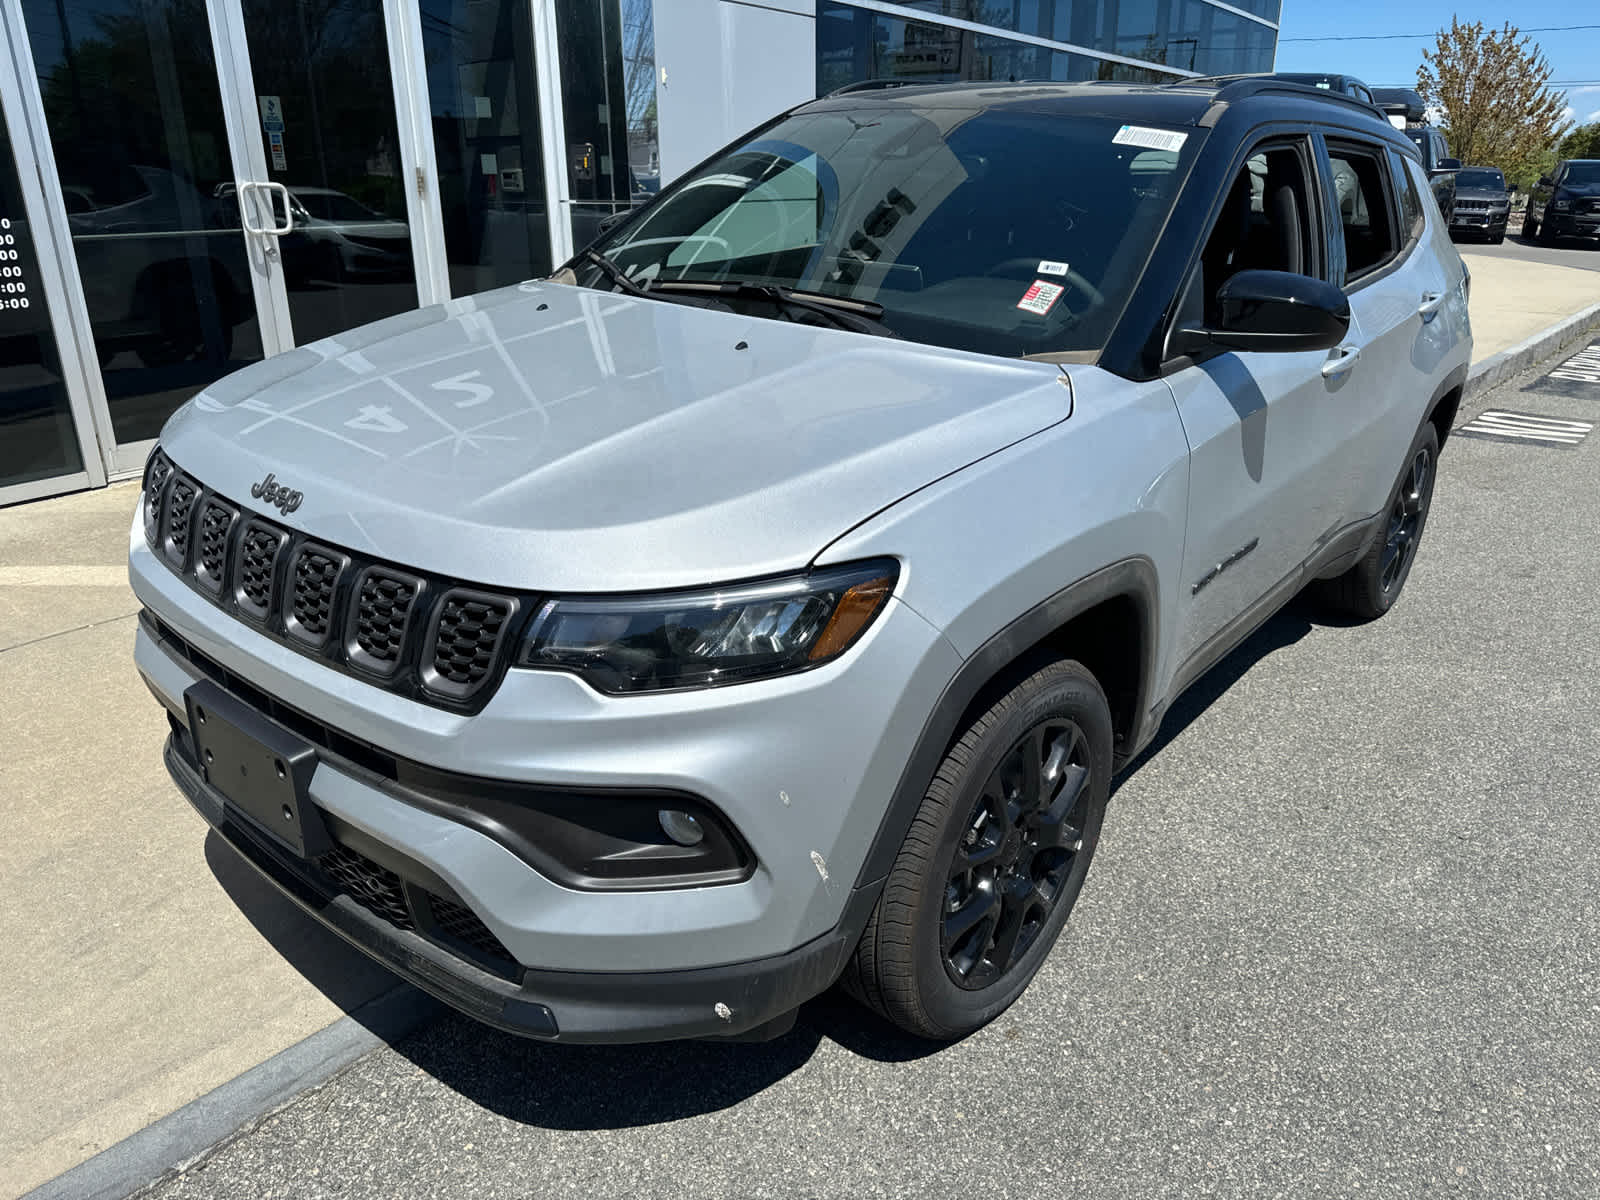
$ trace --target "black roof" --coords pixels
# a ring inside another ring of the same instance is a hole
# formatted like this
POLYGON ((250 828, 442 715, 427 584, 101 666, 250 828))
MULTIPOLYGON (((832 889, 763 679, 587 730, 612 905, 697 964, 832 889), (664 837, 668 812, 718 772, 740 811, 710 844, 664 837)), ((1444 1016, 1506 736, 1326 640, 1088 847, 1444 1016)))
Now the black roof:
POLYGON ((1109 81, 1057 82, 1053 81, 913 83, 899 80, 871 80, 848 85, 802 107, 811 110, 859 108, 863 103, 933 107, 943 104, 964 108, 1022 108, 1211 128, 1228 108, 1271 106, 1288 110, 1293 119, 1352 125, 1393 136, 1397 133, 1377 108, 1353 96, 1268 75, 1184 78, 1158 84, 1109 81))

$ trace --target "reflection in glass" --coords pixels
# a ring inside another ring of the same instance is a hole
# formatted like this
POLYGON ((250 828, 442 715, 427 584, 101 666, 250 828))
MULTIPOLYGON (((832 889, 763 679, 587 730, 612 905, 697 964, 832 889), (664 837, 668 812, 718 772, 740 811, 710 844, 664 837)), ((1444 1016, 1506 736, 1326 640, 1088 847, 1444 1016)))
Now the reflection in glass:
POLYGON ((540 114, 533 78, 534 49, 530 7, 526 0, 422 0, 422 26, 446 252, 452 295, 465 295, 549 273, 551 267, 548 211, 541 154, 540 114))
POLYGON ((56 345, 39 282, 39 265, 24 210, 9 130, 0 115, 0 487, 81 471, 83 463, 74 429, 56 345))
POLYGON ((258 104, 258 134, 263 139, 271 180, 285 184, 291 194, 295 231, 279 240, 295 342, 302 344, 415 307, 417 300, 392 84, 381 0, 243 0, 243 14, 258 104))
POLYGON ((48 0, 21 0, 115 433, 120 444, 154 437, 176 405, 217 377, 261 357, 262 347, 238 212, 231 195, 233 176, 205 7, 199 0, 109 0, 68 6, 48 0))
MULTIPOLYGON (((1027 4, 998 5, 979 0, 903 0, 907 8, 1076 45, 1150 63, 1146 69, 1049 49, 958 28, 891 17, 841 2, 818 5, 818 87, 822 94, 854 81, 873 78, 916 78, 927 81, 1048 79, 1065 82, 1092 79, 1155 82, 1174 78, 1162 66, 1208 73, 1239 73, 1271 70, 1276 30, 1200 0, 1040 0, 1027 4)), ((1238 6, 1276 19, 1277 0, 1257 0, 1238 6)))
POLYGON ((583 247, 596 237, 605 218, 632 207, 636 193, 648 198, 633 175, 627 58, 633 58, 633 96, 643 97, 645 88, 637 72, 645 57, 651 62, 652 80, 649 99, 653 100, 653 25, 641 16, 638 3, 629 3, 626 18, 617 0, 556 0, 556 7, 565 128, 566 166, 574 246, 583 247), (632 22, 628 32, 635 39, 629 55, 624 54, 624 31, 632 22))

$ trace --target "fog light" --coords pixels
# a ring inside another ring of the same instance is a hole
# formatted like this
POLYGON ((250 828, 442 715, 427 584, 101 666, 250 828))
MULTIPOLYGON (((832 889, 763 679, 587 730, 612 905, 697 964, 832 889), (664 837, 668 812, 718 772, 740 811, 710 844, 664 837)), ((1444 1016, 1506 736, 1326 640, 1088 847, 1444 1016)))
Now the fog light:
POLYGON ((658 811, 658 819, 663 832, 674 842, 681 846, 690 847, 697 845, 704 840, 705 834, 700 824, 692 814, 679 810, 663 809, 658 811))

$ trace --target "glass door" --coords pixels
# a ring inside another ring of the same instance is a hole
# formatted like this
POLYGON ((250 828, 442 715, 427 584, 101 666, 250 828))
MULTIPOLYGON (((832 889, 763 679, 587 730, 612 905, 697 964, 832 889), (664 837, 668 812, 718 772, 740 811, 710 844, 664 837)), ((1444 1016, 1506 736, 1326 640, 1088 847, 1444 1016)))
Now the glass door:
POLYGON ((224 118, 211 30, 201 0, 101 0, 73 5, 54 0, 17 0, 37 83, 36 99, 53 159, 42 173, 64 208, 74 262, 62 266, 74 321, 92 343, 90 398, 107 465, 113 472, 138 469, 147 443, 179 404, 215 379, 280 347, 276 331, 262 322, 260 263, 252 262, 234 196, 235 168, 224 118))
POLYGON ((286 315, 292 344, 304 344, 418 306, 408 208, 407 148, 401 142, 383 0, 212 0, 212 10, 230 50, 224 73, 238 108, 238 159, 249 168, 234 199, 253 237, 263 242, 273 267, 275 302, 286 315))

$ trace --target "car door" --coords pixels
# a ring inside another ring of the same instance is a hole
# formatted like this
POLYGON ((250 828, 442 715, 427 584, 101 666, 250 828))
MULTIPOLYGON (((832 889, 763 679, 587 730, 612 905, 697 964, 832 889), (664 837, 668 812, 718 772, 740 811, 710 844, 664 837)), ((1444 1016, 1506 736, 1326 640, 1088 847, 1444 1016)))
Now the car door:
POLYGON ((1342 427, 1337 440, 1339 463, 1332 474, 1343 524, 1356 523, 1375 515, 1385 504, 1406 451, 1432 397, 1432 384, 1456 340, 1447 333, 1457 315, 1445 307, 1454 303, 1439 255, 1425 252, 1421 243, 1428 232, 1417 175, 1410 174, 1401 156, 1379 141, 1332 134, 1319 140, 1325 203, 1329 206, 1334 280, 1342 285, 1351 306, 1350 342, 1359 356, 1360 386, 1349 389, 1340 404, 1342 427))
MULTIPOLYGON (((1193 360, 1169 356, 1166 376, 1190 446, 1191 487, 1174 661, 1195 669, 1248 620, 1251 611, 1294 586, 1302 563, 1344 518, 1334 470, 1344 436, 1343 414, 1362 366, 1344 349, 1295 352, 1224 352, 1193 360)), ((1222 282, 1242 269, 1278 269, 1328 280, 1325 217, 1309 136, 1266 138, 1241 156, 1182 292, 1174 326, 1213 320, 1208 302, 1222 282)))

